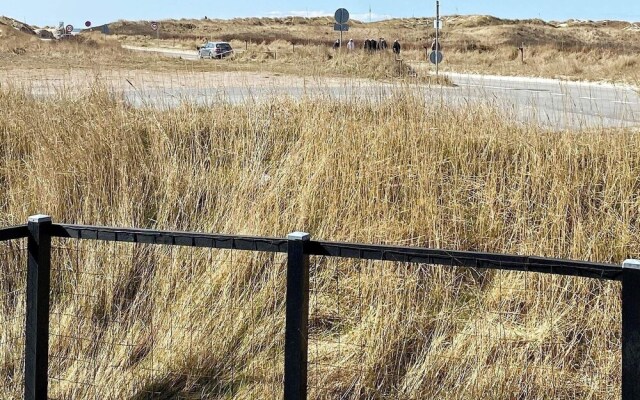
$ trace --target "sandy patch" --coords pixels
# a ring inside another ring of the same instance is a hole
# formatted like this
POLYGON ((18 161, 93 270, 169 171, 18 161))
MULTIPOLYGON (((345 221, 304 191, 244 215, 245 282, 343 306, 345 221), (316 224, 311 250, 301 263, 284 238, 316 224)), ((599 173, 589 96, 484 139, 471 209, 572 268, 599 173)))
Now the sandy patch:
POLYGON ((350 86, 380 86, 381 83, 368 80, 348 78, 331 78, 303 77, 261 72, 161 72, 138 70, 114 69, 97 70, 85 69, 62 69, 56 68, 36 69, 18 69, 0 70, 0 85, 29 89, 36 93, 46 93, 86 91, 94 84, 102 84, 115 91, 133 90, 188 89, 210 89, 217 90, 229 88, 267 89, 271 88, 294 87, 328 88, 350 86))

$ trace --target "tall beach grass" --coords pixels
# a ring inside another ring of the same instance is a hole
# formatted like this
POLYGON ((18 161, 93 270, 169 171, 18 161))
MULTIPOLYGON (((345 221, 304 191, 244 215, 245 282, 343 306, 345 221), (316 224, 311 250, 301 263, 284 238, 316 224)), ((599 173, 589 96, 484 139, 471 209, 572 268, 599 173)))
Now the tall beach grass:
MULTIPOLYGON (((281 237, 294 230, 308 231, 317 239, 398 244, 572 258, 617 263, 640 252, 638 234, 640 157, 640 138, 634 131, 547 131, 532 125, 512 124, 502 111, 487 105, 455 107, 424 100, 408 91, 399 90, 387 99, 335 101, 321 98, 274 98, 264 102, 197 104, 184 103, 173 109, 136 108, 97 85, 86 95, 39 100, 18 89, 3 88, 0 92, 0 222, 4 225, 24 222, 29 214, 48 213, 58 222, 145 227, 281 237)), ((321 293, 312 301, 314 358, 333 368, 311 366, 314 398, 610 398, 620 394, 620 309, 617 284, 522 274, 314 260, 313 280, 321 293), (363 346, 344 346, 336 352, 336 339, 363 346), (339 274, 341 291, 329 290, 339 274)), ((79 259, 71 268, 86 272, 75 276, 60 271, 54 284, 97 297, 54 296, 55 331, 83 335, 87 342, 66 340, 63 334, 51 342, 53 354, 84 354, 89 361, 60 362, 55 372, 77 382, 95 382, 94 388, 61 381, 53 384, 54 398, 89 398, 97 392, 112 398, 145 398, 143 394, 158 390, 168 398, 270 398, 278 394, 283 314, 283 259, 232 253, 107 246, 55 244, 79 259), (106 343, 135 343, 136 349, 110 347, 106 343), (91 271, 100 271, 113 279, 98 282, 91 271), (195 379, 197 375, 216 377, 207 381, 195 379)), ((2 309, 8 319, 15 311, 2 309)))

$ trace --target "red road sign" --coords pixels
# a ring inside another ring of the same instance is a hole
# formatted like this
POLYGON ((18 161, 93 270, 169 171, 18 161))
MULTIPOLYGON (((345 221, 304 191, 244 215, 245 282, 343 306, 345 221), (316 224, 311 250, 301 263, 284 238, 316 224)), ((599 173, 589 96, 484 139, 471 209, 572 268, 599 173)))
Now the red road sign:
POLYGON ((150 25, 152 30, 156 31, 158 28, 158 23, 154 21, 153 23, 152 21, 150 25))
POLYGON ((71 33, 73 31, 74 27, 71 25, 67 25, 65 29, 67 33, 71 33))

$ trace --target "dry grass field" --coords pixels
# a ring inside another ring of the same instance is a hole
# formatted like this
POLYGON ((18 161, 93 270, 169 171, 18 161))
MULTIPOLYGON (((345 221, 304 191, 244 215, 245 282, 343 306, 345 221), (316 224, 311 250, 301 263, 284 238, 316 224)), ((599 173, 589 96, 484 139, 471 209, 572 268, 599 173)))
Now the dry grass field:
MULTIPOLYGON (((235 20, 236 32, 220 21, 164 21, 160 46, 191 48, 202 39, 230 39, 240 50, 247 39, 248 50, 232 60, 191 62, 122 50, 120 43, 157 46, 143 22, 112 24, 108 39, 94 32, 75 41, 49 43, 0 24, 0 65, 8 78, 0 80, 0 225, 24 223, 28 215, 46 213, 61 222, 284 237, 289 232, 303 229, 319 239, 536 255, 619 263, 640 253, 640 137, 636 130, 551 131, 519 122, 490 103, 457 107, 426 99, 399 85, 391 97, 374 99, 279 98, 241 103, 182 104, 168 109, 131 106, 101 75, 129 68, 148 75, 210 72, 261 71, 283 74, 362 77, 383 80, 405 78, 390 57, 332 53, 326 19, 235 20), (10 80, 12 69, 25 76, 68 70, 89 75, 83 91, 67 90, 64 81, 50 97, 33 96, 29 82, 10 80), (282 50, 277 59, 263 51, 282 50)), ((313 399, 460 398, 521 399, 609 399, 620 397, 620 285, 592 280, 470 269, 443 269, 422 265, 345 262, 319 258, 312 261, 310 376, 313 399)), ((229 399, 279 398, 281 385, 285 268, 282 258, 228 251, 172 250, 148 246, 83 244, 58 240, 54 244, 51 354, 56 356, 50 371, 51 399, 229 399)), ((638 34, 619 24, 569 23, 566 27, 543 22, 451 17, 446 23, 447 70, 634 81, 636 57, 628 54, 638 34), (513 49, 524 34, 529 39, 527 64, 520 64, 513 49), (606 37, 617 46, 596 47, 606 37)), ((15 293, 0 306, 0 397, 20 398, 21 363, 19 356, 24 276, 16 247, 1 246, 0 290, 15 293)), ((430 33, 427 20, 417 19, 354 25, 352 35, 397 37, 407 44, 406 60, 418 60, 430 33)))
MULTIPOLYGON (((297 229, 312 232, 313 238, 530 254, 614 262, 639 253, 638 217, 639 136, 633 131, 548 132, 531 125, 515 125, 489 105, 457 108, 431 103, 400 90, 389 101, 346 100, 338 104, 324 99, 274 99, 266 103, 220 104, 205 107, 188 104, 169 110, 133 108, 97 85, 85 96, 39 99, 7 86, 0 91, 1 224, 22 223, 28 215, 43 211, 64 222, 280 236, 297 229)), ((578 279, 543 277, 530 274, 434 269, 424 266, 315 261, 312 279, 318 290, 312 300, 312 398, 498 398, 610 399, 620 394, 620 308, 617 285, 578 279), (339 275, 340 291, 331 290, 339 275)), ((64 269, 55 273, 54 282, 67 290, 54 289, 52 353, 64 358, 53 366, 52 375, 67 378, 52 381, 52 398, 149 398, 150 390, 163 394, 158 398, 277 398, 282 358, 283 259, 254 257, 239 253, 68 244, 56 243, 64 269)), ((3 318, 11 321, 19 311, 5 308, 3 318)), ((6 357, 5 371, 21 370, 6 357)), ((5 390, 19 390, 9 381, 3 382, 5 390)), ((5 282, 15 282, 18 276, 4 275, 5 282)))
MULTIPOLYGON (((396 61, 390 52, 372 57, 359 50, 352 54, 339 54, 329 49, 336 38, 330 18, 250 18, 230 20, 174 20, 162 21, 158 40, 146 21, 120 21, 109 24, 111 35, 104 36, 97 32, 84 33, 72 43, 42 42, 27 33, 15 31, 0 21, 0 31, 5 32, 0 38, 0 65, 18 65, 41 69, 53 64, 80 69, 98 65, 102 68, 131 68, 158 71, 210 70, 271 72, 311 76, 345 76, 384 80, 406 78, 411 68, 424 81, 434 68, 427 63, 424 47, 435 36, 430 19, 420 18, 392 20, 370 23, 354 21, 349 36, 354 38, 359 48, 366 37, 385 37, 390 44, 396 37, 403 44, 402 65, 396 61), (238 53, 234 60, 193 62, 122 50, 120 44, 193 50, 206 40, 229 40, 238 53)), ((638 58, 640 31, 635 25, 616 21, 588 22, 570 21, 559 23, 536 20, 505 20, 484 16, 446 16, 442 37, 445 59, 442 69, 448 71, 508 75, 548 77, 575 80, 613 81, 636 84, 638 80, 638 58), (525 44, 525 59, 522 63, 517 47, 525 44)))
MULTIPOLYGON (((634 83, 638 80, 638 59, 640 28, 633 24, 617 21, 583 21, 547 22, 539 20, 505 20, 487 16, 451 16, 444 18, 442 41, 445 57, 444 70, 489 74, 534 76, 584 80, 624 81, 634 83), (521 61, 518 49, 523 43, 525 47, 525 63, 521 61)), ((258 51, 279 51, 284 60, 295 48, 328 49, 337 38, 331 18, 294 18, 261 18, 225 20, 170 20, 161 22, 160 40, 156 39, 147 21, 120 21, 110 24, 110 29, 123 43, 191 49, 206 40, 229 40, 236 49, 258 51)), ((426 61, 425 48, 435 36, 431 18, 410 18, 368 23, 354 21, 346 38, 354 38, 360 47, 365 38, 385 37, 389 43, 398 38, 404 47, 403 58, 407 61, 426 61)), ((316 64, 324 58, 312 55, 306 58, 310 64, 316 64)), ((361 74, 366 74, 366 68, 362 68, 361 74)))

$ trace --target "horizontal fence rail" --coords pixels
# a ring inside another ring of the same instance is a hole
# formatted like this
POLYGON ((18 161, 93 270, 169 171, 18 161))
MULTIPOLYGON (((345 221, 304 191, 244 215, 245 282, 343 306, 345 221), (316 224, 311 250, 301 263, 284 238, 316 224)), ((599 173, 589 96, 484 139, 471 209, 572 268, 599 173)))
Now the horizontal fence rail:
POLYGON ((88 226, 53 224, 51 234, 54 237, 115 242, 149 244, 206 248, 229 249, 251 251, 283 253, 287 252, 287 240, 273 238, 223 235, 183 232, 159 231, 143 229, 101 227, 97 226, 88 226))
POLYGON ((29 230, 26 224, 25 225, 13 226, 15 227, 1 228, 0 231, 0 242, 13 240, 27 238, 29 234, 29 230))
MULTIPOLYGON (((556 356, 574 348, 563 338, 574 333, 553 327, 563 318, 556 307, 567 307, 574 287, 599 301, 582 306, 584 312, 608 317, 607 310, 617 310, 621 325, 600 337, 589 334, 590 341, 617 354, 620 370, 617 382, 609 369, 587 363, 584 378, 595 377, 593 382, 578 385, 582 388, 593 385, 591 398, 640 399, 640 315, 640 264, 618 265, 540 257, 382 245, 313 241, 307 233, 292 233, 286 238, 275 238, 51 223, 47 216, 38 216, 25 225, 0 229, 0 244, 28 238, 29 261, 14 257, 9 261, 23 260, 20 282, 26 327, 21 340, 14 332, 2 335, 26 346, 24 374, 25 400, 51 397, 49 381, 56 395, 119 397, 124 393, 105 385, 97 370, 108 346, 119 348, 127 357, 101 366, 102 373, 115 372, 133 399, 151 396, 239 396, 296 399, 338 397, 411 398, 410 389, 440 395, 424 389, 423 384, 436 385, 445 375, 410 375, 427 346, 441 346, 451 339, 430 337, 423 342, 393 343, 387 361, 401 369, 390 372, 366 370, 378 348, 374 337, 363 336, 365 331, 380 329, 385 322, 373 323, 372 315, 394 315, 419 332, 435 322, 442 329, 460 324, 463 319, 490 311, 480 302, 487 301, 497 309, 489 314, 499 318, 490 326, 491 317, 481 318, 463 334, 474 344, 476 361, 486 356, 483 341, 492 338, 491 328, 500 330, 500 347, 489 357, 496 357, 495 380, 508 379, 504 373, 513 361, 508 355, 533 348, 541 357, 556 356), (187 362, 219 351, 215 340, 244 351, 227 354, 228 363, 211 360, 221 371, 201 370, 192 376, 172 375, 165 353, 187 362), (510 323, 525 330, 533 327, 526 303, 537 296, 548 298, 539 323, 552 330, 546 345, 534 337, 524 340, 506 336, 510 323), (223 296, 235 306, 222 316, 219 325, 210 325, 205 310, 220 309, 215 296, 223 296), (173 342, 184 342, 189 355, 180 355, 173 342), (496 298, 486 297, 486 287, 493 284, 496 298), (335 361, 349 351, 348 363, 335 361), (137 336, 126 336, 131 329, 141 331, 137 336), (350 376, 344 388, 336 382, 350 376), (130 372, 139 364, 142 374, 130 372), (403 375, 414 376, 403 384, 403 375)), ((525 361, 528 388, 518 394, 496 381, 497 392, 482 392, 480 376, 462 365, 458 371, 460 379, 474 379, 470 394, 520 396, 535 393, 534 385, 560 397, 585 394, 574 389, 563 389, 559 376, 540 383, 538 374, 554 374, 557 370, 536 357, 525 361)), ((0 290, 4 290, 15 278, 1 277, 0 290)), ((456 363, 443 352, 434 362, 456 363)))
MULTIPOLYGON (((571 276, 612 280, 622 280, 622 269, 618 265, 537 257, 510 255, 479 252, 453 251, 423 248, 316 241, 309 241, 305 246, 305 253, 311 255, 386 261, 420 263, 436 265, 535 272, 571 276)), ((92 226, 53 224, 51 234, 55 237, 79 239, 165 245, 283 253, 287 252, 287 240, 278 238, 220 235, 187 232, 157 231, 144 229, 116 228, 92 226)))
POLYGON ((423 248, 371 245, 365 245, 330 242, 310 242, 307 249, 307 254, 314 255, 369 260, 418 263, 436 265, 533 272, 610 280, 622 280, 622 268, 617 265, 547 258, 473 252, 438 250, 423 248))

